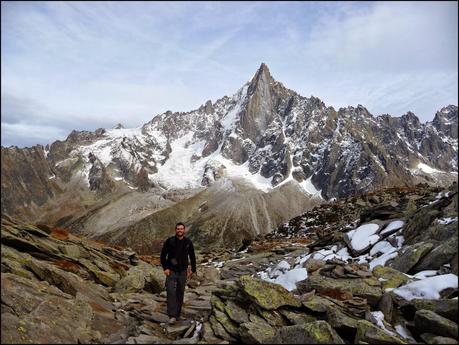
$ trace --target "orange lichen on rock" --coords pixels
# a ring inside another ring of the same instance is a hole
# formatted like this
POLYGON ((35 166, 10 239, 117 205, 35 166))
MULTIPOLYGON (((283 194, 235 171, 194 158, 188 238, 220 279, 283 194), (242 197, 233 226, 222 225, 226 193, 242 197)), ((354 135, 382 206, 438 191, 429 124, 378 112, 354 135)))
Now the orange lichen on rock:
POLYGON ((51 231, 51 236, 57 239, 65 241, 69 239, 69 232, 66 230, 59 228, 53 228, 51 231))
POLYGON ((69 271, 74 273, 78 273, 80 271, 81 267, 79 264, 69 261, 65 260, 58 260, 53 262, 54 265, 64 270, 69 271))
POLYGON ((140 259, 143 261, 148 263, 152 265, 160 265, 160 257, 156 256, 146 255, 140 255, 139 258, 140 259))
POLYGON ((327 289, 320 290, 318 294, 322 296, 327 296, 337 300, 348 300, 352 298, 352 293, 349 292, 338 288, 327 288, 327 289))

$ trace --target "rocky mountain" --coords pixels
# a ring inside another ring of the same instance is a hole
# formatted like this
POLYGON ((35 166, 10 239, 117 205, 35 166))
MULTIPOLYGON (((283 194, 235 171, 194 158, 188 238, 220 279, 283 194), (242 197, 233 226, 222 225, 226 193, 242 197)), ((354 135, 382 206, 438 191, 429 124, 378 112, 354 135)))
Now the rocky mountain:
POLYGON ((457 106, 450 105, 437 112, 433 121, 422 124, 411 111, 401 117, 373 116, 362 106, 333 109, 315 97, 303 97, 274 79, 266 65, 262 64, 251 80, 246 83, 233 96, 207 102, 197 109, 189 112, 164 112, 138 128, 127 129, 119 124, 114 129, 99 129, 94 132, 74 131, 63 141, 56 141, 50 145, 21 149, 14 147, 2 148, 2 213, 19 216, 26 220, 38 219, 52 225, 60 225, 127 244, 126 232, 140 233, 138 239, 131 238, 131 242, 139 242, 144 238, 163 236, 170 224, 180 220, 189 224, 196 239, 208 237, 218 227, 223 234, 222 241, 226 243, 267 233, 274 227, 314 206, 321 200, 333 200, 384 186, 413 185, 421 181, 444 186, 457 178, 457 106), (278 201, 281 187, 287 201, 278 201), (220 210, 238 208, 220 216, 220 210), (227 201, 217 195, 227 193, 227 201), (275 210, 279 215, 271 218, 275 210))
POLYGON ((143 256, 127 248, 105 244, 74 235, 61 228, 51 228, 42 224, 35 226, 2 215, 1 228, 1 318, 1 343, 80 343, 145 344, 157 343, 194 344, 241 343, 245 344, 288 343, 342 344, 351 343, 386 344, 455 344, 458 339, 458 255, 457 250, 458 228, 458 194, 457 183, 446 189, 421 185, 408 188, 389 188, 366 193, 331 203, 324 203, 282 225, 272 234, 248 242, 238 250, 197 248, 197 273, 187 284, 182 316, 186 318, 173 325, 167 324, 163 273, 157 256, 143 256))

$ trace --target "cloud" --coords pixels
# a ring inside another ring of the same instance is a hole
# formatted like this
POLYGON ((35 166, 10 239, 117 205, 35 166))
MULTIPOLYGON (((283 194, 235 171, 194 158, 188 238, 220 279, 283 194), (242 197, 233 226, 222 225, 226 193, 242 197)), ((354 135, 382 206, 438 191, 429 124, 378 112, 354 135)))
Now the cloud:
POLYGON ((9 124, 11 123, 2 123, 1 130, 2 137, 1 142, 2 146, 8 147, 12 145, 23 147, 30 147, 38 144, 45 145, 50 143, 50 138, 53 138, 53 141, 58 140, 64 140, 68 134, 64 129, 48 125, 44 125, 21 123, 9 124))
POLYGON ((308 52, 317 52, 317 58, 336 68, 349 68, 355 71, 370 70, 390 73, 411 71, 422 69, 437 69, 449 70, 457 67, 457 7, 448 2, 400 2, 396 3, 380 2, 375 2, 374 6, 360 8, 355 6, 345 9, 346 14, 342 15, 341 11, 335 11, 321 17, 318 25, 313 28, 310 41, 306 43, 308 52))
POLYGON ((309 32, 309 40, 294 39, 292 43, 299 55, 290 66, 282 71, 287 77, 284 81, 292 88, 305 95, 313 94, 325 100, 327 104, 337 107, 360 104, 365 106, 376 115, 386 113, 397 116, 410 110, 415 112, 424 122, 432 119, 436 111, 447 104, 457 104, 457 50, 457 6, 447 2, 376 2, 372 3, 337 3, 337 6, 324 6, 320 8, 321 14, 309 32), (300 64, 305 64, 307 73, 293 73, 289 70, 301 70, 300 64))
POLYGON ((49 143, 74 129, 94 130, 99 127, 111 127, 120 122, 129 127, 139 126, 165 110, 184 111, 195 109, 208 99, 215 100, 225 95, 231 95, 251 77, 261 62, 266 62, 275 78, 304 96, 315 95, 334 107, 362 104, 375 114, 400 115, 411 109, 424 121, 431 120, 436 110, 450 103, 457 104, 457 5, 450 2, 205 2, 52 2, 2 2, 2 132, 8 128, 8 142, 20 145, 30 141, 20 133, 19 126, 43 126, 49 143))

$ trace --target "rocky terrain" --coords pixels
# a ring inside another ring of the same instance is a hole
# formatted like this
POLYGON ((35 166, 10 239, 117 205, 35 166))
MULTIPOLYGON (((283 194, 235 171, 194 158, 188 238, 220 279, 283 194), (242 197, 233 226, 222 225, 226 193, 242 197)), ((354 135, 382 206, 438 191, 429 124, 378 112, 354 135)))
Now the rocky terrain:
MULTIPOLYGON (((275 80, 265 64, 261 64, 254 76, 232 95, 207 102, 197 109, 187 112, 166 112, 155 116, 145 124, 136 128, 125 128, 120 124, 110 129, 101 128, 94 131, 73 131, 64 141, 57 141, 45 147, 38 145, 30 148, 2 147, 1 162, 2 213, 27 221, 65 227, 75 232, 123 245, 133 245, 151 237, 161 238, 172 222, 183 221, 188 224, 196 241, 210 238, 215 227, 223 228, 223 235, 210 241, 223 246, 265 234, 282 223, 312 208, 320 201, 346 197, 386 186, 412 186, 420 182, 445 186, 457 179, 457 105, 445 106, 436 113, 432 121, 423 123, 411 111, 397 118, 386 114, 375 116, 361 105, 336 110, 316 97, 304 97, 275 80)), ((137 247, 140 252, 152 249, 137 247)))
POLYGON ((441 344, 458 342, 458 256, 457 247, 458 187, 454 184, 447 188, 419 185, 409 188, 388 188, 322 204, 280 226, 269 235, 246 240, 238 249, 211 249, 197 246, 198 274, 188 281, 182 319, 173 325, 168 325, 165 310, 164 276, 157 256, 140 255, 129 248, 109 245, 72 234, 65 229, 19 222, 7 216, 2 216, 1 343, 179 343, 366 343, 371 344, 414 343, 441 344))

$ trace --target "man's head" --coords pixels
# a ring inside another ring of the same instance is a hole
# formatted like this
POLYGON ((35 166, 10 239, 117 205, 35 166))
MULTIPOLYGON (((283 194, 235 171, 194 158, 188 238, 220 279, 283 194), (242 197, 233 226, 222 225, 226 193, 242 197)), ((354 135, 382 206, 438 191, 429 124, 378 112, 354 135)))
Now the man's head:
POLYGON ((179 238, 183 238, 184 237, 185 229, 185 225, 182 223, 180 222, 176 224, 175 229, 176 236, 179 238))

